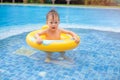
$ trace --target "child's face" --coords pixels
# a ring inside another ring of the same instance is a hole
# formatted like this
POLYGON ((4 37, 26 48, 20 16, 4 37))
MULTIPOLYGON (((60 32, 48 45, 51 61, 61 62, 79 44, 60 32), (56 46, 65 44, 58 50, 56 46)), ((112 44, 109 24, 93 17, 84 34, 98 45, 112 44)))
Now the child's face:
POLYGON ((58 16, 53 15, 55 16, 49 15, 47 21, 47 25, 48 25, 50 30, 52 31, 56 31, 58 28, 59 23, 59 19, 58 16))

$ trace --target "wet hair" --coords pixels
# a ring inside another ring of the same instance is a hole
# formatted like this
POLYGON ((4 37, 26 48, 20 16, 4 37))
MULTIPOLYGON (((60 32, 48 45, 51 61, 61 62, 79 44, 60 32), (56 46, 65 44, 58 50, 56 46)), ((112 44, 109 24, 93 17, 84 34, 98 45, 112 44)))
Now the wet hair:
POLYGON ((59 14, 53 9, 51 10, 47 13, 46 20, 48 20, 49 15, 52 15, 53 20, 55 16, 56 17, 57 15, 59 21, 59 14))

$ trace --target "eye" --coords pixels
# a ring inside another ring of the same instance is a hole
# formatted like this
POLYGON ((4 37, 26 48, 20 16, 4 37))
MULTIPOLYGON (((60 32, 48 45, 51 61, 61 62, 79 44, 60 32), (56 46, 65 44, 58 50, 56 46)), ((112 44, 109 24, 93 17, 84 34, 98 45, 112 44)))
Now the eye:
POLYGON ((49 22, 52 24, 53 24, 53 22, 49 22))
POLYGON ((56 25, 58 22, 55 22, 56 25))

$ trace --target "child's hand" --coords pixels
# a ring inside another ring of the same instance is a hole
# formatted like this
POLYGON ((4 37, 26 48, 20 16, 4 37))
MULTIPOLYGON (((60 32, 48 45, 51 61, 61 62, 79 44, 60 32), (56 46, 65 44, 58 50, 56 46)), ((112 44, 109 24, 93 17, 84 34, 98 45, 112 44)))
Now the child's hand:
POLYGON ((80 42, 80 38, 76 37, 74 37, 75 42, 78 44, 80 42))
POLYGON ((42 42, 42 40, 38 38, 37 40, 36 38, 36 42, 39 44, 43 43, 42 42))

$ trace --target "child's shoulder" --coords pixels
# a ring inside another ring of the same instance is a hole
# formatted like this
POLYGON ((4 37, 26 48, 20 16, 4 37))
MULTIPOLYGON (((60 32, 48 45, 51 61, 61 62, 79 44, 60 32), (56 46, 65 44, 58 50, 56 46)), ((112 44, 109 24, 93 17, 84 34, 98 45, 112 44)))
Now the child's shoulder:
POLYGON ((60 31, 64 31, 66 29, 60 28, 59 29, 60 31))
POLYGON ((62 32, 66 32, 67 30, 63 28, 60 28, 61 33, 62 32))
POLYGON ((45 34, 49 31, 46 29, 42 30, 40 30, 39 33, 44 34, 45 34))

